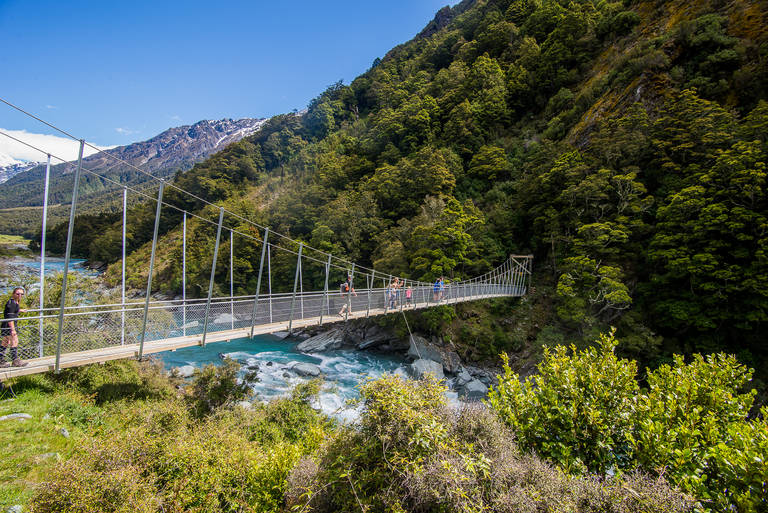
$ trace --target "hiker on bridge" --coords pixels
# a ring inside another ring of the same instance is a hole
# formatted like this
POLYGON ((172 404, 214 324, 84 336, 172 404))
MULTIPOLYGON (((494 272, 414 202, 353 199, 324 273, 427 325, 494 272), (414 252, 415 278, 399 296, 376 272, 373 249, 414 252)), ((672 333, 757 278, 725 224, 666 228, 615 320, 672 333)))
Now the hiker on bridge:
POLYGON ((5 362, 5 354, 6 348, 10 347, 10 353, 13 367, 22 367, 27 365, 27 362, 22 361, 18 356, 18 342, 17 321, 19 313, 27 312, 20 308, 20 301, 25 293, 23 287, 16 287, 13 291, 11 297, 5 305, 3 320, 0 324, 0 334, 2 338, 0 345, 0 367, 7 367, 10 365, 5 362))
POLYGON ((338 314, 341 317, 348 308, 349 306, 349 313, 351 313, 351 307, 348 303, 347 298, 349 298, 349 294, 357 295, 353 286, 352 277, 349 273, 346 279, 341 285, 340 291, 343 302, 343 304, 338 314))

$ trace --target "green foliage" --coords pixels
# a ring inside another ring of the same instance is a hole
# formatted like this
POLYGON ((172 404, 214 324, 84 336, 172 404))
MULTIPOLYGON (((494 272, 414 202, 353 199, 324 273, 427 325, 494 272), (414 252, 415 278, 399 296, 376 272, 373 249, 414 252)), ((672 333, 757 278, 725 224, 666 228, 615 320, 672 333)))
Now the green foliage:
POLYGON ((615 358, 614 351, 617 343, 613 336, 602 335, 599 346, 569 355, 565 347, 547 348, 537 376, 522 383, 505 359, 504 374, 489 395, 489 404, 514 431, 520 444, 555 462, 566 471, 636 469, 665 476, 671 483, 699 500, 706 511, 756 511, 764 508, 768 479, 768 445, 765 433, 765 418, 748 419, 756 391, 743 392, 753 373, 733 357, 720 354, 704 357, 697 355, 687 365, 681 356, 676 356, 673 365, 663 365, 647 374, 648 389, 639 389, 634 362, 615 358))
POLYGON ((690 502, 674 492, 663 482, 653 482, 636 475, 609 478, 599 482, 593 479, 566 476, 532 456, 520 453, 510 431, 487 409, 475 406, 453 413, 444 406, 443 389, 433 378, 422 381, 405 381, 397 377, 384 377, 364 384, 361 391, 363 407, 359 428, 340 432, 324 449, 316 463, 306 460, 299 463, 290 478, 289 503, 295 509, 321 512, 344 511, 396 512, 409 511, 441 512, 446 511, 479 512, 547 511, 666 512, 690 510, 690 502))
POLYGON ((98 373, 85 376, 70 375, 71 380, 59 377, 60 384, 70 390, 53 398, 49 410, 53 423, 66 417, 69 424, 88 429, 91 436, 84 436, 72 456, 58 464, 53 472, 46 473, 30 504, 31 511, 106 512, 147 511, 192 511, 283 512, 289 473, 300 457, 318 449, 330 425, 310 407, 309 402, 319 390, 319 383, 310 383, 296 389, 292 397, 249 410, 238 408, 221 408, 201 419, 188 409, 185 401, 177 397, 146 401, 127 398, 113 407, 98 406, 71 390, 91 388, 95 383, 120 385, 123 378, 118 377, 111 384, 107 377, 98 373), (93 422, 94 415, 104 422, 98 425, 93 422))
POLYGON ((579 351, 572 347, 572 355, 564 345, 544 349, 544 360, 538 365, 539 375, 522 383, 509 367, 508 358, 504 354, 504 376, 500 377, 498 388, 492 389, 488 402, 515 431, 519 441, 523 446, 533 448, 542 456, 555 462, 568 471, 577 473, 586 470, 603 473, 610 468, 618 468, 622 459, 627 457, 626 439, 633 426, 632 419, 626 414, 634 409, 634 398, 640 388, 635 380, 636 368, 635 363, 617 358, 613 352, 618 342, 611 336, 602 335, 598 346, 579 351))
POLYGON ((81 393, 92 397, 96 404, 101 404, 123 400, 160 399, 174 396, 174 389, 167 380, 161 361, 157 360, 142 362, 131 360, 118 360, 95 365, 65 369, 51 378, 57 383, 65 384, 81 393))
POLYGON ((245 398, 248 392, 247 382, 238 382, 239 363, 228 358, 222 365, 209 364, 201 369, 195 369, 193 384, 189 398, 195 411, 199 415, 206 415, 225 405, 230 405, 245 398))
POLYGON ((105 468, 100 472, 92 472, 87 462, 78 461, 58 468, 49 477, 50 481, 41 487, 33 501, 33 511, 43 513, 148 513, 157 511, 159 502, 152 486, 143 480, 139 469, 131 466, 123 466, 111 469, 105 468))
POLYGON ((765 505, 765 497, 768 490, 768 467, 765 463, 768 449, 765 433, 758 434, 765 425, 765 419, 746 420, 753 402, 755 391, 741 392, 751 379, 752 371, 739 364, 734 357, 716 353, 705 358, 697 354, 691 363, 687 364, 677 355, 673 365, 663 365, 648 374, 648 392, 639 396, 636 414, 636 435, 629 438, 633 448, 633 462, 647 470, 667 468, 667 479, 705 502, 715 511, 726 511, 735 506, 744 511, 753 510, 765 505), (749 466, 743 465, 749 457, 749 466))

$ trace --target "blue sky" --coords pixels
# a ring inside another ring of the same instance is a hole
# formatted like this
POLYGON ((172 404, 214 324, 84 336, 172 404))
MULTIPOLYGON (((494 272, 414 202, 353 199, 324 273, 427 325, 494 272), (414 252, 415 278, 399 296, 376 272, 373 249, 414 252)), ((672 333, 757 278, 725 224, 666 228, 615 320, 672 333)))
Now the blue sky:
MULTIPOLYGON (((455 5, 457 0, 393 0, 378 2, 341 0, 329 2, 291 1, 158 1, 0 0, 0 46, 3 50, 0 96, 97 145, 120 145, 149 138, 170 127, 193 123, 203 119, 265 117, 302 108, 329 85, 339 80, 350 81, 369 68, 374 59, 416 35, 443 5, 455 5)), ((0 103, 0 128, 40 133, 52 133, 38 122, 30 121, 0 103)))

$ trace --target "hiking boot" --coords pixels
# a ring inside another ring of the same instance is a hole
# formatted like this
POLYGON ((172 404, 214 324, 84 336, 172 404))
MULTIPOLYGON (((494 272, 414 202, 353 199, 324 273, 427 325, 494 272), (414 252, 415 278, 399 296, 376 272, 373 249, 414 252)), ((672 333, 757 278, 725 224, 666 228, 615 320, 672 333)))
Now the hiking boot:
POLYGON ((28 365, 28 362, 25 362, 20 359, 16 358, 18 359, 13 360, 12 365, 14 367, 23 367, 28 365))
POLYGON ((10 367, 10 364, 4 361, 0 361, 0 368, 5 368, 10 367))

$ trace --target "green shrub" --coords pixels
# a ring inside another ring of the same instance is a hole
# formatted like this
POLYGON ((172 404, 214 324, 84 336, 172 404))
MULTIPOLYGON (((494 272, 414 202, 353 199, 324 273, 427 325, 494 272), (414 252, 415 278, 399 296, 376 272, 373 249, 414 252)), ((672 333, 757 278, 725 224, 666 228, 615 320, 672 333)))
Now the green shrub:
POLYGON ((237 361, 228 359, 220 366, 210 364, 200 369, 195 369, 194 378, 189 397, 194 409, 199 416, 209 414, 218 408, 226 404, 232 404, 245 398, 248 392, 248 387, 245 382, 239 383, 237 377, 240 367, 237 361))
POLYGON ((567 347, 544 348, 544 360, 538 365, 539 374, 523 383, 508 365, 508 357, 504 355, 504 375, 500 377, 498 387, 491 390, 488 402, 515 431, 521 444, 534 449, 542 456, 555 462, 568 471, 577 472, 588 470, 603 473, 608 469, 621 467, 621 459, 627 457, 627 437, 633 426, 629 413, 633 410, 634 398, 640 388, 635 380, 636 368, 635 363, 617 358, 614 353, 617 343, 612 334, 600 336, 600 345, 577 352, 573 346, 570 353, 567 347))
POLYGON ((146 482, 138 468, 128 465, 97 471, 93 470, 88 460, 81 459, 67 462, 56 469, 45 484, 40 487, 30 503, 30 510, 36 513, 149 513, 158 511, 159 501, 151 484, 146 482))
POLYGON ((604 473, 611 468, 629 471, 639 470, 660 476, 701 501, 700 509, 718 511, 759 511, 768 508, 768 434, 764 409, 762 419, 747 419, 756 392, 742 390, 750 381, 752 372, 731 356, 720 354, 704 357, 697 355, 687 365, 681 356, 676 356, 673 365, 664 365, 647 373, 648 390, 641 390, 636 382, 635 363, 615 358, 614 351, 617 343, 612 335, 600 336, 600 346, 571 354, 562 346, 545 350, 545 359, 539 366, 539 377, 528 379, 523 385, 505 360, 504 375, 499 377, 499 386, 489 394, 489 404, 514 431, 520 444, 555 462, 564 470, 578 473, 587 468, 604 473))
POLYGON ((167 379, 160 360, 148 360, 144 361, 128 360, 118 360, 104 363, 62 370, 60 374, 51 376, 56 382, 73 388, 87 395, 93 395, 96 404, 101 404, 109 402, 127 399, 156 399, 173 396, 174 392, 172 384, 167 379))
POLYGON ((298 384, 292 391, 291 397, 275 399, 264 405, 260 411, 259 420, 251 430, 250 438, 263 444, 271 444, 279 442, 286 442, 300 444, 307 453, 317 449, 324 436, 324 430, 330 423, 310 406, 310 400, 316 396, 320 390, 323 380, 317 379, 298 384))
POLYGON ((535 457, 518 451, 512 431, 490 410, 478 404, 455 412, 444 404, 444 388, 432 378, 420 382, 403 380, 397 377, 385 377, 365 384, 361 392, 363 408, 358 429, 348 428, 338 434, 316 461, 305 458, 298 463, 288 480, 287 505, 295 510, 325 512, 352 511, 385 512, 448 512, 593 511, 638 513, 690 511, 691 502, 674 491, 662 480, 651 480, 638 474, 598 480, 590 476, 573 478, 535 457))
POLYGON ((686 364, 680 355, 675 356, 673 365, 663 365, 648 374, 649 391, 639 396, 636 414, 636 435, 631 437, 634 464, 649 470, 664 468, 669 480, 721 511, 727 511, 731 505, 742 503, 756 505, 757 497, 766 497, 768 472, 765 460, 768 455, 767 435, 760 436, 760 427, 765 421, 746 421, 756 391, 739 393, 751 379, 752 371, 737 362, 733 356, 717 354, 705 358, 697 354, 691 363, 686 364))
POLYGON ((57 395, 51 403, 48 413, 51 417, 64 419, 74 426, 83 427, 89 426, 96 427, 103 423, 103 413, 101 409, 94 405, 92 401, 88 398, 72 392, 57 395))

